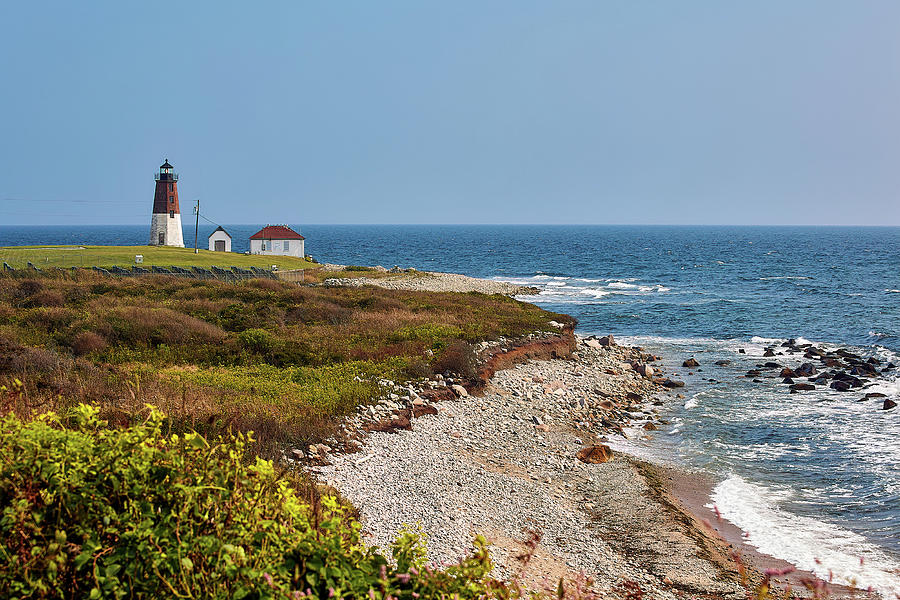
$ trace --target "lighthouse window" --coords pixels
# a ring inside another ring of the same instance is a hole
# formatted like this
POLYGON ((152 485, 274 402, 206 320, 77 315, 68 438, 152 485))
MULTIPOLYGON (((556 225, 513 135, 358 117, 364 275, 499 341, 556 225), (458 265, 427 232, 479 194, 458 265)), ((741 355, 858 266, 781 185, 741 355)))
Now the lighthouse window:
POLYGON ((169 212, 169 216, 170 218, 174 218, 174 210, 170 210, 169 212))
POLYGON ((170 182, 168 185, 169 185, 169 191, 173 191, 174 189, 174 184, 170 182))
POLYGON ((172 203, 174 202, 174 196, 169 196, 169 202, 172 203))

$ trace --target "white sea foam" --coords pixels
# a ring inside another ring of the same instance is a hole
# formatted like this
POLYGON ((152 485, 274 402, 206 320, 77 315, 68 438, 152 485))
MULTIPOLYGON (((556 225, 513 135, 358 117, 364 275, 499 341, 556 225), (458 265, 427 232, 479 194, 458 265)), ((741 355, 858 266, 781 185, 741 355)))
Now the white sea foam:
POLYGON ((900 592, 900 564, 861 536, 842 527, 813 518, 794 515, 778 507, 793 494, 787 489, 777 490, 750 483, 739 476, 732 474, 714 488, 711 499, 723 516, 748 534, 747 541, 761 552, 788 561, 801 569, 810 571, 827 580, 832 573, 835 582, 865 589, 870 586, 886 598, 892 598, 900 592))
MULTIPOLYGON (((787 341, 787 338, 775 338, 756 336, 752 336, 749 343, 767 346, 778 345, 787 341)), ((807 344, 826 345, 813 342, 801 336, 793 338, 797 345, 807 344)))
POLYGON ((684 404, 684 408, 689 410, 690 409, 696 408, 699 404, 699 402, 696 396, 690 399, 684 404))
POLYGON ((532 276, 509 277, 505 276, 496 276, 491 279, 517 285, 538 287, 539 291, 537 295, 524 295, 519 299, 534 303, 581 304, 592 304, 603 298, 614 294, 621 295, 640 295, 667 293, 672 289, 659 283, 643 284, 636 278, 577 278, 539 273, 532 276))
POLYGON ((605 296, 611 295, 613 292, 607 290, 595 288, 583 288, 578 291, 579 295, 580 294, 597 298, 601 298, 605 296))
POLYGON ((889 293, 900 293, 900 289, 886 289, 885 291, 889 293))

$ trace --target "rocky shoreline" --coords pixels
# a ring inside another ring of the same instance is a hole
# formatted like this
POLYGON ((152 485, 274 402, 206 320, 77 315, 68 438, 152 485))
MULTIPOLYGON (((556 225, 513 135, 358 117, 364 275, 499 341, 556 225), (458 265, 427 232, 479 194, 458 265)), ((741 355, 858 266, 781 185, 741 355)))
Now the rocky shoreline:
POLYGON ((497 576, 517 576, 536 589, 563 576, 573 580, 583 573, 594 581, 593 588, 604 595, 621 597, 625 585, 655 598, 744 596, 729 542, 701 523, 705 517, 690 513, 672 492, 673 480, 683 476, 612 451, 603 443, 629 426, 652 432, 660 422, 659 407, 678 398, 677 382, 663 377, 649 364, 657 358, 638 348, 617 346, 612 338, 576 338, 567 330, 568 345, 547 344, 544 338, 483 344, 479 349, 483 365, 493 360, 498 368, 470 381, 444 373, 417 387, 394 389, 379 406, 365 408, 345 425, 356 452, 329 454, 329 448, 312 448, 306 456, 318 478, 339 490, 360 511, 366 542, 386 549, 404 524, 420 525, 428 538, 428 559, 436 564, 458 560, 470 547, 474 534, 482 533, 490 540, 497 576), (517 559, 531 535, 535 556, 523 572, 517 559), (503 362, 517 348, 531 348, 503 362))
MULTIPOLYGON (((713 483, 701 475, 649 463, 610 449, 607 443, 629 436, 652 435, 665 422, 660 414, 668 404, 683 401, 682 381, 666 375, 659 358, 641 348, 617 345, 613 337, 577 337, 568 325, 558 324, 559 333, 481 343, 475 349, 480 367, 475 374, 441 373, 408 387, 383 379, 384 397, 378 404, 365 407, 344 423, 345 442, 295 450, 293 455, 321 481, 335 488, 359 510, 365 543, 387 549, 403 525, 420 526, 428 541, 428 559, 434 564, 456 562, 471 548, 474 535, 487 536, 498 577, 515 577, 530 589, 553 589, 560 577, 576 581, 589 576, 592 589, 605 597, 620 598, 636 592, 655 598, 742 598, 769 573, 773 585, 792 588, 794 596, 808 596, 807 585, 824 586, 811 573, 794 571, 786 562, 761 554, 745 543, 742 532, 707 508, 713 483), (518 560, 523 553, 534 554, 526 567, 518 560)), ((817 349, 793 344, 772 352, 817 356, 817 349)), ((830 585, 829 594, 838 597, 860 596, 860 592, 830 585)), ((691 357, 681 367, 701 372, 700 363, 691 357)), ((855 368, 866 369, 855 356, 842 357, 855 368)), ((823 351, 823 364, 834 357, 823 351)), ((783 367, 760 365, 771 372, 783 367)))

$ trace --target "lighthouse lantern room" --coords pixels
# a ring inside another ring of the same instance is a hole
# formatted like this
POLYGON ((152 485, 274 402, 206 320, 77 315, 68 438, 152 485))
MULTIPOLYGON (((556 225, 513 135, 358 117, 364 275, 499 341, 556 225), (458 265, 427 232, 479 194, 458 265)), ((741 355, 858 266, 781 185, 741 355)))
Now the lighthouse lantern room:
POLYGON ((154 176, 156 183, 149 244, 152 245, 184 247, 182 227, 177 188, 178 175, 174 172, 173 167, 166 158, 164 164, 160 166, 159 172, 154 176))

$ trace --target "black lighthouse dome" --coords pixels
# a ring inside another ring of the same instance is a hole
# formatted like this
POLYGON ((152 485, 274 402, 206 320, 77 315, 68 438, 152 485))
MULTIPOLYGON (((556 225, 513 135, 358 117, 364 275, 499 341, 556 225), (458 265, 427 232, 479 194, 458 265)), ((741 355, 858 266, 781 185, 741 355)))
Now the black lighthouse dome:
POLYGON ((169 163, 168 159, 165 159, 165 162, 160 166, 159 171, 155 178, 156 180, 173 181, 177 181, 178 177, 174 171, 174 167, 169 163))

